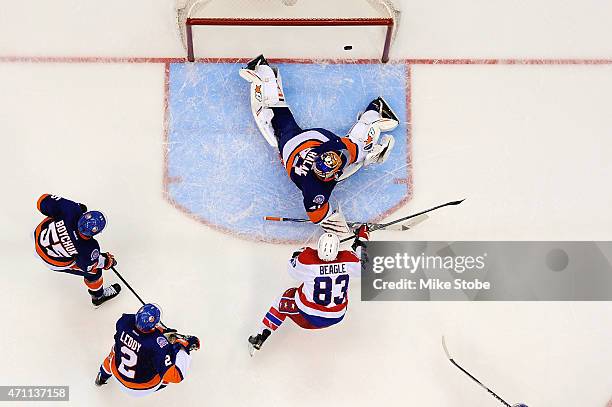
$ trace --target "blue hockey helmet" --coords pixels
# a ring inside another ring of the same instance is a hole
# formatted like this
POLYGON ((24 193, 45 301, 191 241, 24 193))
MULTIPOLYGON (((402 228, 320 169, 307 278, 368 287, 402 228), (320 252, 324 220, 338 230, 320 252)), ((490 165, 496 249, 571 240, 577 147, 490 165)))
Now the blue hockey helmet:
POLYGON ((325 181, 329 181, 336 178, 336 175, 340 170, 342 163, 341 153, 334 151, 326 151, 315 158, 313 169, 316 175, 320 178, 325 181))
POLYGON ((88 211, 83 214, 79 219, 77 224, 78 230, 83 236, 91 237, 101 232, 105 227, 107 222, 105 216, 101 212, 97 211, 88 211))
POLYGON ((143 332, 147 332, 152 331, 155 327, 161 320, 161 310, 157 305, 149 303, 144 305, 137 311, 136 316, 136 320, 135 324, 138 329, 143 332))

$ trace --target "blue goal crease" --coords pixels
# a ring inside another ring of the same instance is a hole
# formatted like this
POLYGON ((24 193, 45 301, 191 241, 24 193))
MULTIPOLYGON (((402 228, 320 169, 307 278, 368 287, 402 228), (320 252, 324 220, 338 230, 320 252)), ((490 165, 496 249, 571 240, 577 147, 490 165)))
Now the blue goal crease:
MULTIPOLYGON (((306 224, 292 224, 263 221, 264 215, 305 218, 300 191, 291 183, 279 160, 278 151, 269 146, 259 132, 251 115, 248 83, 238 76, 240 65, 231 63, 204 63, 188 64, 170 64, 168 107, 167 179, 174 180, 165 186, 169 198, 204 223, 246 239, 266 241, 302 241, 312 235, 316 227, 306 224)), ((407 81, 405 64, 319 64, 285 63, 279 65, 287 100, 299 124, 304 128, 323 127, 341 136, 345 135, 370 101, 380 95, 386 99, 400 118, 401 125, 391 133, 396 137, 395 148, 386 164, 367 167, 338 185, 332 196, 332 203, 340 204, 347 219, 351 221, 366 221, 378 218, 394 210, 410 196, 410 185, 404 181, 410 178, 408 131, 407 124, 407 81)))

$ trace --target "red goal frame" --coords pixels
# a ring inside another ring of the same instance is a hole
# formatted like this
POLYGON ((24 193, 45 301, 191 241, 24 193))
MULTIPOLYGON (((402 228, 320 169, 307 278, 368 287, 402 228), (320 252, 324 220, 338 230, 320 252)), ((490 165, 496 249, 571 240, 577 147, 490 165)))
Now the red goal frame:
POLYGON ((328 19, 320 18, 287 19, 273 18, 268 19, 262 18, 187 18, 185 28, 187 47, 188 61, 195 62, 192 26, 197 26, 386 26, 387 28, 381 61, 386 64, 389 60, 389 54, 392 41, 395 22, 393 18, 332 18, 328 19))

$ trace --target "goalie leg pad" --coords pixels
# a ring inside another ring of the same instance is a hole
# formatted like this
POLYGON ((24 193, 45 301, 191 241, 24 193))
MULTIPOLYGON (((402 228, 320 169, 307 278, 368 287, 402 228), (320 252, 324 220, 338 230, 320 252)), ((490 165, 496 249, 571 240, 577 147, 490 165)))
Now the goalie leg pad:
POLYGON ((381 133, 394 130, 399 124, 397 117, 388 105, 383 98, 379 97, 368 105, 367 110, 358 116, 358 121, 351 129, 347 136, 366 151, 370 151, 373 145, 377 144, 381 133))
POLYGON ((256 123, 259 130, 269 145, 276 148, 278 146, 278 142, 275 135, 274 129, 271 123, 274 116, 274 112, 269 108, 262 107, 258 110, 252 112, 256 123))
POLYGON ((251 83, 251 93, 256 103, 265 107, 281 107, 286 106, 282 84, 282 79, 279 72, 267 65, 257 65, 254 69, 244 68, 240 69, 239 73, 242 78, 251 83))
POLYGON ((250 96, 251 108, 252 114, 259 130, 269 144, 273 147, 279 146, 271 122, 274 115, 270 107, 287 107, 282 86, 282 80, 279 73, 266 64, 260 64, 253 67, 251 63, 247 67, 240 70, 240 76, 244 79, 251 83, 250 96))
POLYGON ((379 126, 375 125, 376 121, 380 119, 380 115, 376 111, 368 110, 359 116, 358 122, 354 124, 348 134, 349 139, 366 151, 369 151, 378 140, 381 131, 379 126))
POLYGON ((396 128, 399 123, 399 119, 395 113, 388 104, 382 97, 378 97, 378 98, 371 102, 366 110, 374 110, 378 112, 381 119, 379 125, 382 132, 386 132, 391 131, 396 128))

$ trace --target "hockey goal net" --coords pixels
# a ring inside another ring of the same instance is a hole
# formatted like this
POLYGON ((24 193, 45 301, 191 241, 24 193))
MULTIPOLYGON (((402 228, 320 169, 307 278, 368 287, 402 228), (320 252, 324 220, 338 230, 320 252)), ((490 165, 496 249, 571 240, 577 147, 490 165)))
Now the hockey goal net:
POLYGON ((212 51, 218 43, 216 50, 221 52, 229 47, 244 50, 249 49, 248 45, 255 46, 273 42, 278 44, 274 50, 295 48, 308 49, 315 52, 334 42, 342 43, 345 51, 353 49, 352 42, 363 43, 382 48, 382 62, 388 62, 390 48, 398 28, 400 13, 391 0, 177 0, 177 19, 182 41, 187 53, 189 62, 195 60, 195 48, 212 51), (286 27, 282 30, 275 30, 272 35, 269 27, 286 27), (310 27, 320 27, 316 31, 310 27), (241 43, 241 48, 236 42, 241 43))

